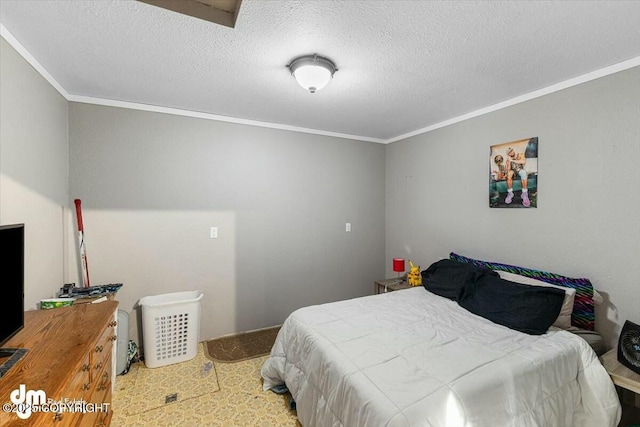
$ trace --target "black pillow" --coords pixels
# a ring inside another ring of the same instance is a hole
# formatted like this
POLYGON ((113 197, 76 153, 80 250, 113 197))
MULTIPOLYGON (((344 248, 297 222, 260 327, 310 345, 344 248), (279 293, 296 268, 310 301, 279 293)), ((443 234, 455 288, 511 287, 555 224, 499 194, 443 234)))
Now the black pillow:
POLYGON ((565 294, 563 290, 557 288, 532 286, 511 282, 494 276, 486 275, 475 282, 464 287, 458 301, 460 306, 475 314, 483 317, 493 322, 527 334, 536 335, 544 334, 554 322, 558 316, 564 300, 565 294))
POLYGON ((432 264, 428 269, 421 272, 423 286, 429 291, 437 295, 456 301, 460 294, 462 289, 468 284, 473 283, 486 275, 495 277, 499 277, 497 272, 470 264, 448 259, 443 259, 432 264))

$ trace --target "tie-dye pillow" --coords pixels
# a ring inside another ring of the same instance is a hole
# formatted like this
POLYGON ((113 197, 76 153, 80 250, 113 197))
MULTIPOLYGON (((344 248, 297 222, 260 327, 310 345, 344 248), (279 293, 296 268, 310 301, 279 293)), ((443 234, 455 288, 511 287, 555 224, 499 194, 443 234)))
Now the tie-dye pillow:
POLYGON ((594 297, 594 291, 593 286, 589 280, 585 278, 571 278, 548 272, 510 265, 473 259, 451 252, 450 259, 494 270, 504 271, 528 277, 548 283, 552 284, 576 289, 576 292, 571 320, 572 325, 582 329, 593 331, 595 324, 594 297))

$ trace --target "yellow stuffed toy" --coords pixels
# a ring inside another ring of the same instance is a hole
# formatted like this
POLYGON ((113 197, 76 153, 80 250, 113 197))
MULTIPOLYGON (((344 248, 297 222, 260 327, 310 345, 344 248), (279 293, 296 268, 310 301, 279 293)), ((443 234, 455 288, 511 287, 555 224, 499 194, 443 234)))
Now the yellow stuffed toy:
POLYGON ((418 286, 422 285, 422 279, 420 271, 420 266, 415 266, 409 259, 410 269, 409 273, 407 273, 407 277, 408 283, 411 286, 418 286))

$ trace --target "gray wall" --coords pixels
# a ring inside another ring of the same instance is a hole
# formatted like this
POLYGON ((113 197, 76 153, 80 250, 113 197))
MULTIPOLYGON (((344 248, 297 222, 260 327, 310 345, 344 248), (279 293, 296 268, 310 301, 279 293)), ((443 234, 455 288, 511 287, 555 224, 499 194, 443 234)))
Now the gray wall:
MULTIPOLYGON (((386 233, 386 259, 393 257, 411 258, 424 268, 453 251, 472 257, 541 269, 575 277, 588 277, 607 300, 596 311, 596 328, 604 334, 609 344, 614 344, 625 318, 640 324, 639 261, 640 239, 640 67, 631 69, 495 112, 392 144, 387 146, 386 233), (491 209, 488 205, 489 146, 535 136, 539 137, 539 193, 537 209, 491 209)), ((386 274, 391 274, 388 262, 386 274)))
POLYGON ((371 294, 374 280, 384 275, 385 145, 126 109, 70 103, 70 184, 72 198, 82 198, 90 273, 93 284, 119 282, 125 284, 118 296, 122 307, 136 316, 135 303, 144 296, 189 290, 204 290, 201 338, 205 339, 279 324, 294 310, 303 306, 371 294), (211 226, 220 227, 218 240, 208 237, 211 226), (345 222, 352 222, 352 232, 345 232, 345 222))
POLYGON ((68 204, 68 102, 4 40, 0 39, 0 224, 25 223, 25 308, 34 310, 41 299, 51 297, 65 283, 67 262, 64 257, 66 253, 66 223, 71 211, 65 208, 68 204))

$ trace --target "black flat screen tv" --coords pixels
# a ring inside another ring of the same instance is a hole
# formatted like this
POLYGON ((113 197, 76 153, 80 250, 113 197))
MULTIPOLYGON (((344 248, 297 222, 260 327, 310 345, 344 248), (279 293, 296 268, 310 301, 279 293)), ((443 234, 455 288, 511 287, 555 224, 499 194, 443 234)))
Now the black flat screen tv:
MULTIPOLYGON (((0 346, 4 345, 8 340, 24 327, 24 255, 25 251, 24 230, 24 224, 14 224, 12 225, 0 225, 0 292, 3 307, 0 311, 0 346)), ((26 353, 27 349, 0 348, 0 358, 8 358, 0 367, 0 378, 26 353)))

